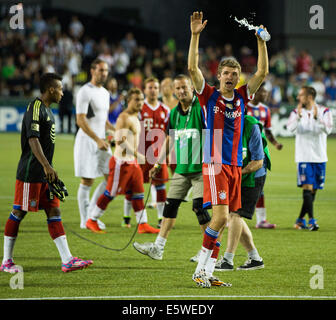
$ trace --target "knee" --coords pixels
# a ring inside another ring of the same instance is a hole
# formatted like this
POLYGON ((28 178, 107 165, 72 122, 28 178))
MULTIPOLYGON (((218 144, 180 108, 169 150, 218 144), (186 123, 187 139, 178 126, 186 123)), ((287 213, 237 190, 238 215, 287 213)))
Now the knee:
POLYGON ((207 210, 203 208, 203 200, 202 198, 198 198, 193 200, 193 208, 192 208, 195 213, 197 218, 200 225, 204 225, 210 222, 211 218, 207 210))
POLYGON ((27 212, 21 210, 13 209, 12 212, 14 216, 21 220, 24 218, 27 212))
POLYGON ((165 206, 164 205, 163 217, 172 219, 176 219, 179 207, 181 203, 181 200, 177 199, 169 199, 169 197, 166 201, 165 206))

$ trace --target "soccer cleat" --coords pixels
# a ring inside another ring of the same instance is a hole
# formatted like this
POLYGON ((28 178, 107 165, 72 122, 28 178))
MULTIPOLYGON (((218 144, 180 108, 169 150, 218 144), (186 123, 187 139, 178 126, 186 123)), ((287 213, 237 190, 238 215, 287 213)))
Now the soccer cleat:
POLYGON ((256 228, 259 229, 274 229, 276 226, 276 224, 273 224, 269 223, 265 220, 261 222, 256 225, 256 228))
POLYGON ((155 234, 160 232, 160 229, 157 229, 151 226, 147 223, 143 223, 138 225, 138 233, 151 233, 155 234))
POLYGON ((92 260, 83 260, 76 257, 73 257, 68 263, 64 264, 62 264, 62 271, 65 272, 69 272, 86 268, 90 265, 94 263, 93 262, 92 260))
POLYGON ((314 219, 310 219, 308 223, 308 229, 311 231, 317 231, 319 229, 319 225, 316 224, 316 220, 314 219))
POLYGON ((198 262, 199 258, 199 257, 201 250, 199 250, 197 254, 194 256, 190 258, 190 262, 198 262))
POLYGON ((303 229, 307 229, 306 220, 304 219, 298 218, 295 223, 294 226, 294 228, 299 230, 303 229))
POLYGON ((264 264, 262 260, 260 261, 249 259, 243 265, 237 268, 237 270, 255 270, 264 268, 264 264))
POLYGON ((19 267, 15 265, 13 260, 12 259, 8 259, 6 262, 1 265, 0 270, 1 271, 11 273, 17 273, 22 271, 19 267))
POLYGON ((227 259, 222 256, 221 259, 218 260, 215 265, 215 271, 233 271, 234 269, 233 265, 229 263, 227 259))
POLYGON ((148 242, 143 244, 137 243, 139 242, 135 242, 134 241, 133 246, 136 250, 142 254, 147 255, 151 258, 155 260, 162 260, 163 254, 163 250, 160 250, 155 244, 155 243, 148 242))
POLYGON ((195 283, 196 281, 197 286, 204 288, 209 288, 211 287, 211 283, 208 276, 207 275, 205 271, 206 270, 201 270, 200 272, 196 273, 193 274, 192 279, 195 283))
POLYGON ((211 286, 224 287, 230 287, 233 285, 230 283, 226 283, 213 276, 212 276, 208 278, 210 279, 209 280, 211 284, 211 286))
POLYGON ((87 229, 88 229, 95 233, 102 233, 100 234, 106 233, 106 232, 102 230, 99 226, 97 221, 90 219, 88 219, 86 223, 86 225, 87 229))

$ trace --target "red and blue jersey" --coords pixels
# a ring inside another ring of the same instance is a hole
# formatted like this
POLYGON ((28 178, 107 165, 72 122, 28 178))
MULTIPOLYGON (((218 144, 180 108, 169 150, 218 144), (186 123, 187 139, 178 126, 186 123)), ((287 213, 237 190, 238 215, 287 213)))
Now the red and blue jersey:
POLYGON ((205 123, 206 129, 203 160, 204 163, 220 163, 235 166, 242 166, 243 162, 242 147, 242 140, 244 121, 244 111, 249 100, 253 99, 253 96, 249 96, 247 84, 235 90, 232 99, 228 99, 222 96, 220 92, 216 88, 205 83, 201 93, 197 93, 202 109, 202 115, 205 123))
POLYGON ((271 129, 271 113, 269 107, 262 103, 258 103, 258 105, 253 105, 250 101, 247 106, 247 114, 254 117, 255 118, 262 124, 265 129, 271 129))

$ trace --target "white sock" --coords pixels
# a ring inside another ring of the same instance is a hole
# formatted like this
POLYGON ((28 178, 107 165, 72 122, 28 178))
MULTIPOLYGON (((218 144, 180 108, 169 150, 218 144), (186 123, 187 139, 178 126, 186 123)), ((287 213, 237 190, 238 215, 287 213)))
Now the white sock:
POLYGON ((138 224, 147 223, 148 219, 147 221, 147 214, 146 209, 145 209, 135 212, 136 220, 138 224))
POLYGON ((13 259, 13 252, 16 239, 16 237, 14 237, 4 236, 4 254, 2 263, 4 263, 8 261, 6 260, 13 259))
POLYGON ((123 212, 124 217, 131 217, 132 204, 133 203, 125 198, 124 201, 124 214, 123 212))
POLYGON ((157 193, 156 188, 152 183, 151 188, 151 202, 152 204, 156 204, 157 198, 157 193))
POLYGON ((90 194, 91 186, 88 186, 81 184, 80 183, 77 194, 77 198, 80 216, 81 222, 81 224, 85 224, 87 219, 88 219, 88 209, 90 202, 90 194))
POLYGON ((257 208, 255 209, 256 217, 256 222, 257 224, 261 223, 261 222, 266 220, 266 208, 257 208))
POLYGON ((253 260, 260 261, 262 261, 262 259, 259 254, 257 250, 258 249, 254 249, 248 252, 248 254, 249 258, 253 260))
POLYGON ((156 244, 159 248, 159 249, 163 251, 165 247, 167 241, 168 240, 164 238, 159 235, 158 235, 155 241, 155 246, 156 244))
POLYGON ((63 264, 65 264, 67 263, 73 258, 70 252, 65 234, 53 240, 58 250, 63 264))
POLYGON ((159 220, 163 219, 163 214, 165 203, 166 202, 157 202, 157 215, 159 220))
POLYGON ((196 268, 195 273, 201 272, 199 270, 206 269, 206 265, 211 256, 213 252, 213 250, 210 250, 202 246, 201 251, 199 257, 198 264, 196 268))
MULTIPOLYGON (((106 188, 107 182, 106 180, 103 180, 96 188, 90 200, 88 211, 88 213, 90 213, 93 209, 97 202, 97 201, 99 198, 104 192, 106 188)), ((87 215, 89 216, 89 214, 87 215)))
POLYGON ((90 219, 94 220, 95 221, 101 217, 104 213, 104 210, 100 209, 96 204, 93 209, 90 213, 90 219))
POLYGON ((205 268, 206 273, 210 276, 212 276, 215 269, 215 265, 217 260, 216 258, 212 258, 210 257, 207 262, 205 268))
POLYGON ((234 257, 234 253, 225 252, 224 255, 224 257, 228 262, 229 263, 232 265, 235 263, 233 261, 234 257))

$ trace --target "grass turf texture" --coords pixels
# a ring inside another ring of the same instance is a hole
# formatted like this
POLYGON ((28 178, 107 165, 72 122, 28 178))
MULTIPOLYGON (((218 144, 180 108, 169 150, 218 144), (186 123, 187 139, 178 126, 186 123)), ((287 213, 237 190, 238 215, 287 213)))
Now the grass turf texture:
MULTIPOLYGON (((277 151, 271 145, 272 171, 268 175, 265 188, 265 196, 268 221, 278 224, 276 230, 265 230, 255 229, 255 218, 251 221, 247 221, 252 231, 255 243, 265 263, 265 269, 253 271, 215 272, 219 278, 234 285, 230 288, 218 288, 204 289, 196 287, 191 278, 196 265, 188 260, 200 249, 202 237, 195 215, 191 210, 191 202, 183 203, 180 208, 176 225, 170 234, 162 261, 156 261, 140 254, 130 245, 123 251, 113 251, 102 248, 77 237, 71 230, 91 240, 108 247, 117 249, 122 248, 128 243, 136 227, 134 214, 132 214, 132 229, 121 228, 123 205, 123 197, 119 196, 111 203, 102 219, 107 225, 107 234, 95 234, 79 228, 79 216, 76 197, 79 180, 74 177, 73 160, 73 136, 57 136, 54 166, 68 188, 69 196, 65 203, 61 203, 61 210, 70 249, 73 255, 85 259, 94 259, 94 264, 86 269, 65 274, 61 270, 61 262, 55 245, 48 234, 45 212, 28 213, 21 224, 14 252, 15 262, 24 268, 24 289, 11 289, 9 284, 12 274, 0 272, 0 299, 17 298, 90 297, 100 299, 105 297, 121 299, 191 299, 297 299, 304 297, 336 297, 335 263, 336 249, 335 245, 336 221, 335 209, 336 205, 336 139, 328 138, 328 161, 325 189, 318 193, 315 202, 315 215, 320 226, 320 231, 295 230, 293 226, 301 207, 302 191, 296 187, 296 167, 294 161, 294 138, 280 139, 284 146, 283 151, 277 151), (323 269, 323 289, 311 289, 310 282, 314 274, 309 272, 313 265, 320 265, 323 269)), ((0 232, 3 234, 5 224, 12 208, 16 169, 20 154, 20 136, 16 134, 2 134, 0 136, 1 153, 0 162, 0 232)), ((244 263, 247 257, 243 248, 239 245, 235 259, 235 267, 244 263)), ((140 242, 155 241, 156 235, 136 234, 134 240, 140 242)), ((147 209, 149 221, 154 227, 157 223, 156 210, 147 209)), ((226 236, 225 232, 220 255, 224 252, 226 236)), ((0 236, 1 260, 4 237, 0 236)), ((91 192, 101 180, 97 179, 91 192)), ((148 188, 145 184, 146 197, 148 188)))

